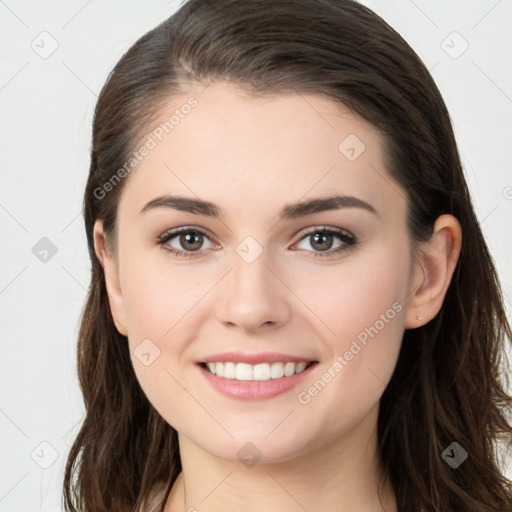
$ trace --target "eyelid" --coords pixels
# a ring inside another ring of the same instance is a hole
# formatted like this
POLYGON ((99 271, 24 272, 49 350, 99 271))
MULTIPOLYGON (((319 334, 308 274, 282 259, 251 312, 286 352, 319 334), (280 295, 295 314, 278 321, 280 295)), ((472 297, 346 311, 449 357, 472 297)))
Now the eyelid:
POLYGON ((185 225, 181 226, 167 230, 161 235, 157 238, 162 239, 172 234, 173 237, 184 232, 195 231, 206 235, 211 238, 215 238, 214 237, 211 232, 205 228, 197 226, 191 225, 185 225))
MULTIPOLYGON (((165 243, 183 233, 192 232, 196 232, 202 234, 210 240, 217 245, 220 245, 214 241, 215 237, 211 234, 209 230, 195 226, 181 226, 181 227, 170 229, 166 231, 161 235, 157 236, 157 243, 165 243)), ((194 251, 187 251, 192 253, 194 251)))
MULTIPOLYGON (((305 251, 313 254, 313 257, 322 257, 327 258, 336 256, 340 253, 353 247, 358 244, 358 238, 349 231, 345 229, 327 225, 316 225, 300 231, 298 235, 294 235, 299 238, 293 245, 293 247, 312 234, 325 232, 331 235, 337 235, 343 245, 334 250, 322 251, 305 251)), ((205 248, 198 251, 186 251, 174 248, 170 249, 164 247, 168 242, 183 233, 192 232, 196 232, 201 234, 208 238, 214 245, 219 245, 211 234, 207 229, 196 226, 183 226, 168 230, 161 235, 157 237, 157 243, 165 250, 176 255, 177 257, 198 258, 207 250, 205 248)))
POLYGON ((306 236, 315 233, 325 231, 332 232, 336 233, 340 235, 345 235, 348 237, 355 239, 356 237, 349 231, 345 229, 327 225, 316 225, 309 228, 300 231, 296 236, 300 237, 298 241, 299 241, 306 236))

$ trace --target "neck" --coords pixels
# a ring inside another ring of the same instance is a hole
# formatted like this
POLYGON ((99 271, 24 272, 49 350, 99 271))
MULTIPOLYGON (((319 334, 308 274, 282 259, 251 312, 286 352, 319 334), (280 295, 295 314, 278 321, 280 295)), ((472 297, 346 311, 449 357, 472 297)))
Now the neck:
POLYGON ((250 467, 238 461, 221 459, 205 451, 190 440, 180 435, 180 451, 183 470, 176 481, 167 501, 165 512, 223 512, 228 509, 232 512, 283 512, 300 512, 318 510, 372 512, 398 512, 395 495, 391 485, 383 481, 376 439, 376 409, 342 439, 336 439, 316 450, 307 451, 286 461, 268 462, 260 461, 250 467))

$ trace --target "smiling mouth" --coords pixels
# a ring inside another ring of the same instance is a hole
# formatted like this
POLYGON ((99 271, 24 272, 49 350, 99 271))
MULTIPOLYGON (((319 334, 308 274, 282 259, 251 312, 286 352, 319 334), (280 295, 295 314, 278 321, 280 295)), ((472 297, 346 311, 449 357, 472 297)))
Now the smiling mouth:
POLYGON ((242 381, 266 381, 290 377, 303 372, 312 366, 318 364, 318 360, 317 361, 301 362, 297 363, 291 362, 285 362, 263 363, 253 365, 245 363, 225 362, 204 362, 198 364, 205 369, 211 374, 228 379, 242 381))

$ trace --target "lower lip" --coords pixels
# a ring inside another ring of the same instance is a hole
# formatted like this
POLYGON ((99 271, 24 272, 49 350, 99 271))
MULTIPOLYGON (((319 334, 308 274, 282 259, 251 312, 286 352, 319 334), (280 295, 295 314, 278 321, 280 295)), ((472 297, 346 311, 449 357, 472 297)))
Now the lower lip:
POLYGON ((291 389, 305 379, 318 364, 318 362, 314 362, 311 366, 301 372, 289 377, 284 377, 276 379, 271 379, 267 381, 241 381, 234 379, 229 379, 212 374, 209 370, 200 365, 198 367, 205 379, 213 388, 225 396, 233 399, 242 400, 264 400, 274 397, 291 389))

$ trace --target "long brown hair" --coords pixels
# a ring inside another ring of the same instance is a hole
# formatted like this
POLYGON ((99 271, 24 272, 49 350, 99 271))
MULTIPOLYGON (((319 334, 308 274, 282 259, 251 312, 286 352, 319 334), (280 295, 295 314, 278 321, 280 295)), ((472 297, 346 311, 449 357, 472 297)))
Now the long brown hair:
POLYGON ((121 179, 105 193, 105 185, 117 175, 164 102, 175 94, 187 93, 187 84, 227 80, 254 94, 321 93, 353 110, 385 134, 388 173, 407 191, 407 227, 413 245, 429 239, 435 219, 445 212, 459 219, 463 235, 460 257, 440 312, 426 325, 405 332, 396 370, 382 396, 378 421, 378 442, 385 471, 395 489, 399 511, 451 512, 455 511, 508 512, 512 509, 512 483, 503 476, 496 447, 501 442, 510 448, 512 429, 506 417, 512 410, 512 398, 507 393, 504 341, 512 338, 496 270, 472 206, 448 112, 438 89, 423 63, 401 36, 372 11, 352 0, 190 0, 166 21, 140 38, 118 62, 103 88, 95 110, 90 171, 84 198, 85 225, 92 267, 91 282, 78 338, 78 374, 86 410, 85 418, 68 456, 63 491, 66 510, 128 512, 146 508, 150 492, 158 482, 166 491, 156 507, 162 511, 167 495, 181 469, 176 431, 158 413, 145 397, 133 370, 126 338, 117 332, 109 307, 103 271, 94 250, 93 225, 100 218, 110 240, 114 239, 117 207, 126 179, 121 179), (455 440, 470 456, 456 470, 446 463, 441 454, 455 440))

